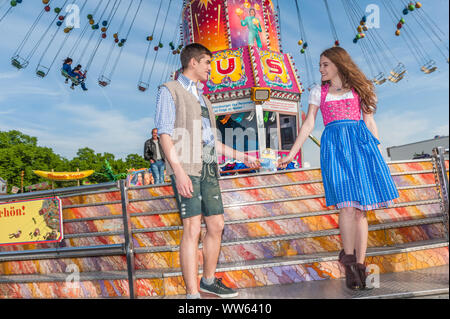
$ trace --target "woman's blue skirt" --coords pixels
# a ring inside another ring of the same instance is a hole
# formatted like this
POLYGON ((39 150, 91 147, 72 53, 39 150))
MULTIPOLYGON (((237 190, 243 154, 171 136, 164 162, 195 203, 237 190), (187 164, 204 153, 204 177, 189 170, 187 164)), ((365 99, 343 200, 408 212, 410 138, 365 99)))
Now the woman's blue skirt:
POLYGON ((338 210, 344 207, 354 207, 363 211, 390 206, 395 198, 399 197, 398 191, 392 179, 389 168, 385 162, 377 146, 380 143, 369 130, 363 120, 358 121, 352 120, 338 120, 327 124, 321 138, 320 162, 327 207, 335 205, 338 210))

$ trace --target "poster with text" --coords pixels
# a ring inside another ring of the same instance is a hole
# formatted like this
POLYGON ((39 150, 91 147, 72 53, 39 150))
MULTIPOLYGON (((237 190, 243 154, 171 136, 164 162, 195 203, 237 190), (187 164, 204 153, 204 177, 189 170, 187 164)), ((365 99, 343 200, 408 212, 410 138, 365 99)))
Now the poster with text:
POLYGON ((63 238, 62 215, 62 209, 61 200, 57 197, 52 197, 33 200, 13 202, 0 204, 0 246, 7 245, 11 245, 39 243, 61 242, 63 238))

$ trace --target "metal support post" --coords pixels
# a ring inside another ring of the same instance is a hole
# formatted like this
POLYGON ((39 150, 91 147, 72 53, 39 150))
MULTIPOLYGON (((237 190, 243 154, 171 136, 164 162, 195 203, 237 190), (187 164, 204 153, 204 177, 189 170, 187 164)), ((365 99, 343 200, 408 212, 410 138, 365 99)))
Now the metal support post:
POLYGON ((136 299, 135 265, 134 250, 132 238, 132 234, 130 217, 127 208, 129 203, 128 198, 127 188, 125 184, 126 180, 120 180, 119 185, 121 196, 122 208, 123 222, 125 243, 125 247, 127 263, 127 268, 129 287, 129 293, 130 299, 136 299))
POLYGON ((443 147, 438 147, 433 149, 433 155, 435 162, 435 175, 437 175, 437 181, 439 185, 439 190, 442 202, 441 207, 442 212, 443 216, 443 222, 445 229, 447 240, 449 237, 448 229, 449 217, 449 196, 448 192, 449 188, 449 184, 445 166, 444 151, 443 147))

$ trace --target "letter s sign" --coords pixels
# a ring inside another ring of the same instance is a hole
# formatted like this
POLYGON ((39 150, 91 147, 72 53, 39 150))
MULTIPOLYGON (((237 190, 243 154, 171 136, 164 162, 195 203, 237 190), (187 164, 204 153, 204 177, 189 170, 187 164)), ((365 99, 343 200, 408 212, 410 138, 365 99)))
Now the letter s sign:
POLYGON ((275 74, 281 75, 283 73, 283 69, 281 64, 280 61, 271 59, 267 59, 266 61, 267 65, 269 68, 269 72, 275 74))

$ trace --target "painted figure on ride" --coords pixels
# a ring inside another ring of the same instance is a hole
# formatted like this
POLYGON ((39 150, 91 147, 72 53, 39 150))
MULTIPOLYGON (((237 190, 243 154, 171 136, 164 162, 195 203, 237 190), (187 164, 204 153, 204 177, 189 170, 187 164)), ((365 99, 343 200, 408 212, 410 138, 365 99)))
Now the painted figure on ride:
POLYGON ((248 45, 254 45, 255 39, 256 41, 257 47, 262 48, 262 44, 261 39, 259 34, 260 32, 261 34, 262 30, 261 24, 259 20, 256 16, 256 11, 254 8, 250 8, 249 11, 249 16, 243 19, 241 19, 241 24, 243 27, 247 26, 249 32, 248 37, 248 45))

